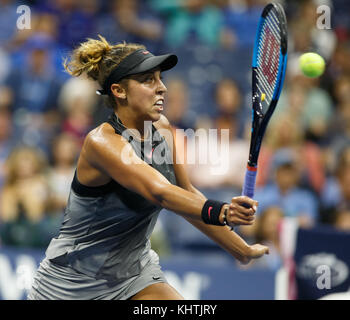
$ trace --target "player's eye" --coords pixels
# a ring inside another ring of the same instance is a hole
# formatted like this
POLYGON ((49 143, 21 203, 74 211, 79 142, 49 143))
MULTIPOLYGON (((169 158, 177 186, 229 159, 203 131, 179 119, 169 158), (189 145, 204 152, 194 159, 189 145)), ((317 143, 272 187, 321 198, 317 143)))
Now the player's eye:
POLYGON ((149 74, 145 76, 144 80, 145 82, 149 82, 153 81, 154 77, 153 74, 149 74))

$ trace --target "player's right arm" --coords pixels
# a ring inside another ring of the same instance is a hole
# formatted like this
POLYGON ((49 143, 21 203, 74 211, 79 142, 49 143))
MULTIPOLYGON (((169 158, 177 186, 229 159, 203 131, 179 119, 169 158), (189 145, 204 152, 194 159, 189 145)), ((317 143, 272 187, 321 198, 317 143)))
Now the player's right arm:
POLYGON ((164 176, 141 159, 136 153, 130 144, 121 135, 115 134, 114 129, 105 124, 90 132, 86 139, 79 159, 77 172, 79 181, 86 185, 93 185, 92 180, 107 181, 111 178, 129 190, 134 191, 153 203, 187 217, 197 220, 201 220, 201 210, 206 200, 199 195, 190 192, 170 183, 164 176), (92 176, 89 182, 89 176, 92 176))
MULTIPOLYGON (((210 227, 228 232, 225 227, 206 225, 208 228, 201 227, 204 225, 201 215, 202 209, 207 199, 202 194, 186 190, 170 183, 164 176, 141 159, 137 155, 130 144, 121 136, 116 134, 113 129, 106 126, 102 126, 88 134, 78 162, 78 179, 82 184, 90 185, 89 176, 96 180, 96 175, 99 175, 99 181, 112 178, 126 188, 139 194, 148 200, 162 207, 181 215, 195 225, 210 237, 213 237, 213 232, 206 232, 210 227)), ((219 241, 223 248, 229 252, 243 263, 249 262, 252 258, 256 258, 268 252, 268 248, 260 245, 249 246, 243 239, 233 232, 229 232, 231 236, 225 240, 219 241)), ((223 237, 223 235, 215 236, 213 240, 217 241, 223 237)), ((223 223, 223 209, 219 219, 223 223)), ((228 222, 233 223, 228 218, 228 222)))

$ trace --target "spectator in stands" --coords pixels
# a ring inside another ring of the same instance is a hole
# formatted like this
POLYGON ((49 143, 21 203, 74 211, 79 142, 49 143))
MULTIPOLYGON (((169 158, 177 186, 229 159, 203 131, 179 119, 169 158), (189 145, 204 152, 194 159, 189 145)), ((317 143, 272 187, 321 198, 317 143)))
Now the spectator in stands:
POLYGON ((329 70, 330 68, 332 78, 335 80, 339 77, 343 75, 349 75, 350 73, 350 46, 348 41, 339 42, 341 41, 339 41, 335 50, 333 54, 332 58, 329 62, 329 70))
POLYGON ((166 23, 164 38, 167 45, 171 47, 180 47, 186 43, 190 42, 203 44, 209 46, 216 46, 220 44, 220 36, 223 26, 223 19, 221 10, 210 0, 189 0, 185 1, 179 0, 150 0, 150 2, 152 9, 165 17, 166 23))
POLYGON ((75 137, 66 133, 62 133, 56 137, 52 144, 51 154, 52 156, 52 164, 49 168, 47 176, 50 192, 50 212, 54 214, 56 213, 60 214, 66 206, 69 194, 71 183, 73 179, 76 161, 78 156, 79 146, 75 137))
POLYGON ((327 142, 328 128, 334 107, 330 94, 319 86, 320 78, 307 78, 298 71, 294 75, 291 67, 290 77, 288 80, 288 86, 283 90, 273 119, 277 120, 281 113, 291 113, 297 122, 300 122, 302 126, 302 130, 305 131, 307 139, 321 145, 325 145, 327 142))
POLYGON ((63 72, 62 63, 62 58, 69 49, 63 44, 59 42, 59 21, 57 16, 52 12, 43 10, 41 11, 36 10, 36 6, 30 6, 31 10, 30 21, 30 29, 19 30, 15 35, 12 40, 7 46, 8 50, 10 54, 12 63, 14 67, 22 65, 27 65, 29 60, 28 56, 31 55, 32 48, 35 42, 41 42, 43 48, 45 43, 46 58, 45 67, 51 74, 55 72, 55 76, 59 82, 64 81, 68 78, 67 74, 63 72))
POLYGON ((10 112, 4 108, 0 108, 0 191, 4 183, 5 175, 5 164, 8 157, 11 151, 14 147, 16 142, 15 141, 13 133, 12 118, 10 112))
POLYGON ((178 158, 178 161, 186 166, 186 159, 187 141, 186 130, 194 128, 194 121, 195 115, 192 115, 189 109, 189 94, 188 86, 183 79, 179 78, 168 78, 166 82, 167 89, 166 100, 166 107, 164 111, 165 115, 172 124, 172 128, 175 141, 178 158))
POLYGON ((134 43, 144 43, 149 50, 153 52, 159 51, 163 34, 162 31, 162 21, 149 9, 144 2, 136 0, 113 0, 110 5, 110 12, 103 14, 97 18, 96 27, 96 33, 102 35, 112 42, 120 42, 121 40, 134 43))
MULTIPOLYGON (((0 65, 0 88, 7 77, 9 73, 11 68, 11 64, 9 55, 8 54, 1 45, 2 45, 0 41, 0 61, 2 62, 0 65)), ((0 102, 0 107, 1 105, 1 100, 0 102)))
POLYGON ((341 151, 350 144, 350 77, 344 75, 335 81, 334 92, 335 99, 337 103, 329 128, 329 135, 328 146, 330 150, 330 155, 334 157, 330 160, 332 165, 339 157, 341 151))
POLYGON ((72 135, 78 139, 80 145, 83 141, 84 137, 91 128, 93 124, 92 116, 96 107, 98 97, 95 92, 97 89, 96 85, 82 76, 78 78, 72 78, 65 82, 59 94, 58 101, 58 105, 60 106, 60 110, 64 113, 64 117, 61 130, 72 135))
MULTIPOLYGON (((322 80, 321 84, 332 94, 338 104, 339 104, 338 98, 335 89, 338 85, 338 80, 348 76, 350 73, 350 47, 349 42, 344 40, 341 42, 339 38, 336 47, 331 58, 327 63, 327 67, 323 76, 322 75, 322 80)), ((345 99, 349 95, 349 91, 345 95, 345 99)), ((341 99, 343 97, 338 97, 341 99)))
MULTIPOLYGON (((57 17, 53 13, 47 12, 39 12, 32 7, 34 6, 30 6, 30 28, 17 30, 10 42, 6 44, 6 48, 13 54, 25 54, 26 47, 21 47, 31 38, 35 36, 40 35, 50 38, 52 41, 56 41, 58 36, 58 22, 57 17)), ((51 48, 55 50, 58 49, 53 46, 58 43, 52 43, 51 48)))
POLYGON ((31 221, 36 222, 40 220, 45 213, 47 202, 48 191, 46 181, 43 174, 46 167, 45 156, 38 150, 27 147, 19 147, 12 152, 7 160, 6 167, 6 178, 4 187, 2 192, 1 211, 1 221, 15 221, 22 213, 31 221))
POLYGON ((231 79, 225 78, 218 83, 215 91, 216 115, 213 119, 203 117, 197 122, 197 126, 200 130, 207 129, 208 136, 209 148, 217 143, 217 150, 209 150, 198 144, 198 150, 190 150, 196 154, 196 164, 189 166, 189 174, 193 182, 200 188, 206 188, 213 189, 222 187, 225 188, 231 188, 230 193, 234 187, 236 193, 239 193, 244 179, 245 168, 249 150, 249 141, 243 138, 245 120, 242 99, 242 94, 236 82, 231 79), (208 151, 212 154, 217 154, 216 161, 207 161, 203 164, 202 159, 208 159, 208 151), (209 129, 213 129, 218 134, 211 135, 212 130, 209 129))
POLYGON ((289 23, 291 36, 290 46, 294 52, 302 53, 306 51, 313 51, 317 52, 324 57, 328 62, 331 58, 335 48, 337 39, 333 29, 319 28, 319 14, 317 10, 318 2, 314 0, 307 0, 302 2, 301 2, 297 9, 296 13, 289 23), (299 40, 303 38, 303 42, 299 40))
MULTIPOLYGON (((349 101, 350 101, 350 72, 349 74, 345 74, 337 78, 334 83, 333 94, 335 101, 337 105, 340 105, 349 101)), ((350 54, 349 57, 350 59, 350 54)))
POLYGON ((339 155, 339 159, 335 170, 334 175, 329 176, 326 182, 325 186, 321 195, 321 204, 324 209, 332 208, 341 209, 350 209, 350 147, 346 146, 339 155))
POLYGON ((35 113, 44 113, 53 109, 56 105, 56 101, 60 86, 49 58, 49 54, 51 47, 54 43, 52 39, 48 36, 43 34, 37 34, 30 37, 22 49, 26 52, 27 60, 21 65, 16 66, 9 75, 4 85, 12 91, 13 101, 11 101, 13 111, 22 108, 28 112, 35 113))
POLYGON ((189 109, 190 107, 189 95, 190 95, 188 84, 182 78, 178 77, 176 78, 168 78, 166 82, 167 86, 166 103, 167 107, 164 111, 167 117, 176 128, 184 129, 184 130, 195 127, 193 121, 194 115, 191 114, 189 109))
POLYGON ((214 121, 215 125, 213 126, 219 129, 225 128, 230 130, 230 139, 233 140, 238 137, 241 138, 244 136, 245 122, 247 114, 246 113, 243 104, 243 99, 242 92, 237 83, 233 79, 229 78, 225 78, 220 80, 217 84, 215 92, 216 114, 214 121))
POLYGON ((44 174, 46 167, 46 160, 44 155, 37 149, 26 147, 17 147, 10 155, 6 163, 6 178, 5 183, 0 195, 0 212, 1 228, 0 232, 1 242, 8 245, 37 246, 42 240, 40 237, 40 223, 45 216, 49 198, 48 187, 44 174))
POLYGON ((58 22, 58 32, 57 39, 60 44, 70 49, 76 46, 87 38, 92 36, 94 31, 94 17, 91 15, 83 11, 79 6, 79 1, 69 0, 49 0, 42 3, 38 3, 36 6, 36 10, 41 13, 48 13, 54 15, 58 22))
MULTIPOLYGON (((319 194, 324 186, 326 172, 325 165, 323 161, 323 150, 314 142, 305 140, 305 134, 301 125, 295 116, 288 113, 273 115, 267 130, 261 150, 258 163, 259 169, 257 179, 257 186, 263 186, 270 182, 272 178, 271 173, 273 155, 280 149, 286 148, 293 149, 297 157, 297 164, 301 174, 301 179, 300 183, 304 186, 314 191, 319 194)), ((291 96, 290 106, 298 107, 302 101, 296 90, 291 96)))
POLYGON ((48 148, 48 141, 53 134, 59 120, 56 106, 58 93, 61 86, 61 82, 56 74, 50 58, 50 52, 53 41, 49 36, 42 34, 34 34, 26 43, 23 48, 26 53, 22 62, 12 69, 9 75, 0 91, 5 92, 7 97, 5 107, 9 108, 13 114, 14 123, 16 132, 24 144, 28 144, 39 147, 45 150, 48 148))
POLYGON ((16 30, 16 23, 18 16, 16 12, 17 8, 17 6, 16 1, 12 0, 0 0, 0 47, 3 46, 7 45, 7 43, 11 41, 15 34, 16 30))
POLYGON ((299 87, 298 94, 303 96, 294 113, 299 117, 295 120, 301 122, 306 133, 306 138, 322 146, 327 143, 328 131, 328 127, 334 108, 329 92, 322 88, 329 80, 328 65, 332 63, 332 59, 336 46, 337 40, 333 30, 321 29, 317 28, 318 24, 318 17, 316 1, 311 0, 307 0, 294 7, 291 12, 294 16, 290 19, 289 26, 290 35, 288 61, 288 70, 287 74, 288 84, 282 92, 278 106, 277 112, 285 112, 286 109, 291 109, 289 100, 293 100, 294 87, 299 87), (299 63, 299 58, 301 54, 312 51, 317 52, 325 58, 326 62, 326 73, 320 78, 311 79, 301 74, 299 63))
POLYGON ((262 2, 258 0, 247 0, 243 1, 227 1, 228 5, 223 9, 224 21, 224 26, 221 35, 221 40, 224 47, 231 48, 252 48, 254 44, 257 24, 257 22, 260 18, 263 7, 262 2))
POLYGON ((350 232, 350 209, 344 209, 336 212, 335 215, 334 227, 339 230, 344 231, 350 232))
POLYGON ((305 227, 311 226, 318 222, 318 205, 317 198, 309 191, 300 187, 299 188, 300 178, 300 173, 297 166, 296 155, 295 150, 289 149, 280 149, 274 155, 272 165, 274 175, 272 183, 256 190, 255 197, 259 203, 259 212, 263 212, 267 208, 271 206, 279 206, 283 211, 285 216, 297 218, 300 226, 305 227))
POLYGON ((273 270, 276 271, 282 266, 282 262, 280 254, 279 225, 284 216, 283 212, 280 207, 276 206, 272 206, 266 208, 261 214, 253 226, 240 227, 240 229, 244 229, 253 228, 253 233, 254 241, 258 241, 268 246, 270 250, 269 257, 261 259, 250 264, 250 267, 255 267, 273 270))
POLYGON ((68 199, 70 187, 74 176, 74 168, 80 148, 77 139, 73 136, 65 133, 61 133, 56 137, 52 143, 52 148, 51 152, 52 162, 45 175, 47 181, 48 191, 48 200, 46 214, 37 226, 38 232, 40 232, 41 246, 47 245, 50 241, 58 232, 62 222, 64 209, 66 206, 68 199))

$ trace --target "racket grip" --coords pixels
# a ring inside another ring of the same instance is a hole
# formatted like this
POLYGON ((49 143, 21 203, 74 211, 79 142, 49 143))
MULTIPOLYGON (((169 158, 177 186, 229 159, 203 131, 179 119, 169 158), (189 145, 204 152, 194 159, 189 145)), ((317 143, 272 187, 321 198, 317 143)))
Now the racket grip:
POLYGON ((243 188, 242 193, 242 195, 247 196, 251 198, 254 196, 255 184, 257 172, 257 167, 253 167, 247 166, 243 188))

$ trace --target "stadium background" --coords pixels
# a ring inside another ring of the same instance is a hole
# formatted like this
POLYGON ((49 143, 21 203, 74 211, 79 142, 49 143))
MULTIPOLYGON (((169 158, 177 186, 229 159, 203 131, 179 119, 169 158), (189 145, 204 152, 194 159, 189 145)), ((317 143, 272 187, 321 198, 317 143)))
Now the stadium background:
MULTIPOLYGON (((171 51, 179 55, 179 62, 175 69, 164 75, 168 96, 164 112, 176 129, 230 129, 229 155, 229 171, 222 175, 212 174, 221 163, 191 164, 187 168, 194 185, 210 198, 227 200, 240 193, 249 148, 251 57, 257 21, 263 7, 268 1, 250 0, 122 0, 108 1, 86 0, 26 1, 0 0, 0 299, 23 299, 27 288, 51 238, 57 234, 82 141, 88 131, 102 122, 110 112, 95 93, 97 86, 85 79, 71 79, 62 69, 62 59, 76 46, 87 38, 100 34, 113 43, 122 41, 142 43, 153 53, 160 54, 171 51), (30 29, 19 30, 16 23, 23 12, 16 10, 21 4, 30 7, 30 29)), ((289 31, 289 56, 286 81, 278 107, 266 134, 259 161, 258 189, 255 197, 259 202, 258 218, 254 228, 241 228, 237 230, 248 242, 260 241, 270 246, 271 254, 246 267, 239 266, 232 258, 181 218, 163 210, 152 238, 152 245, 159 254, 168 278, 188 299, 315 299, 332 293, 349 291, 350 283, 349 273, 350 257, 345 248, 350 242, 350 3, 344 0, 322 1, 281 1, 286 11, 289 31), (300 74, 297 60, 300 54, 309 51, 317 52, 325 58, 327 65, 324 75, 317 79, 309 79, 300 74), (330 29, 317 28, 321 13, 316 10, 321 4, 330 7, 330 29), (328 275, 319 270, 320 265, 329 267, 331 282, 319 278, 328 275)), ((185 154, 188 148, 179 149, 185 154)), ((177 139, 183 138, 179 132, 177 139)))

